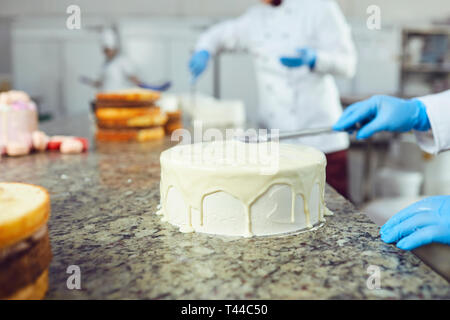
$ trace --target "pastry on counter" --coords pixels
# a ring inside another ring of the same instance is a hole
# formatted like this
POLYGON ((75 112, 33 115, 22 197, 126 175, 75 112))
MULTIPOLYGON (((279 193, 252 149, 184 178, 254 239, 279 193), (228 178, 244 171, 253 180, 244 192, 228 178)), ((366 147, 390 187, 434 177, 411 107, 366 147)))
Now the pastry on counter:
POLYGON ((98 128, 96 133, 96 137, 97 141, 110 142, 131 142, 129 141, 144 142, 158 140, 164 138, 165 134, 164 128, 158 125, 157 127, 141 129, 132 128, 126 129, 108 129, 98 128))
POLYGON ((98 127, 106 129, 110 128, 114 129, 121 128, 141 128, 157 126, 164 126, 168 119, 168 116, 164 113, 162 113, 159 107, 147 107, 145 108, 98 108, 96 111, 96 115, 98 127))
POLYGON ((0 299, 43 299, 48 288, 48 270, 52 256, 47 225, 50 213, 50 201, 48 192, 41 187, 20 183, 0 183, 0 299))
POLYGON ((318 150, 310 147, 275 143, 246 143, 230 140, 176 146, 163 152, 160 157, 161 169, 161 209, 158 213, 163 215, 163 220, 179 227, 181 232, 197 232, 233 236, 256 236, 275 235, 308 230, 321 224, 324 220, 324 216, 329 213, 324 201, 326 159, 324 154, 318 150))
POLYGON ((119 90, 111 92, 101 92, 96 94, 97 101, 131 101, 154 102, 160 98, 160 93, 156 91, 146 89, 138 88, 131 88, 129 89, 119 90))
POLYGON ((183 128, 183 114, 181 109, 180 100, 178 96, 171 94, 163 94, 161 98, 158 103, 168 117, 167 122, 164 127, 165 129, 166 135, 171 135, 175 130, 183 128))
POLYGON ((175 130, 183 128, 182 114, 181 110, 178 110, 174 111, 167 111, 166 113, 168 117, 168 121, 165 125, 165 131, 167 135, 168 135, 172 134, 175 130))
POLYGON ((97 125, 96 139, 99 141, 116 141, 120 142, 135 141, 142 142, 162 139, 164 136, 164 127, 168 120, 168 116, 154 103, 160 98, 160 93, 144 89, 129 89, 114 92, 98 93, 94 108, 97 125))
POLYGON ((94 101, 94 110, 101 108, 146 108, 151 107, 155 105, 155 101, 151 100, 147 101, 139 101, 113 100, 98 100, 94 101))
POLYGON ((87 139, 83 138, 67 137, 63 136, 49 137, 43 132, 38 130, 38 117, 36 105, 25 92, 19 91, 9 91, 0 94, 0 155, 5 154, 13 157, 27 155, 33 151, 59 150, 63 153, 68 153, 75 154, 87 151, 88 147, 87 139), (65 147, 60 150, 62 139, 67 140, 72 140, 67 142, 65 147), (56 138, 62 137, 60 142, 55 142, 56 138))

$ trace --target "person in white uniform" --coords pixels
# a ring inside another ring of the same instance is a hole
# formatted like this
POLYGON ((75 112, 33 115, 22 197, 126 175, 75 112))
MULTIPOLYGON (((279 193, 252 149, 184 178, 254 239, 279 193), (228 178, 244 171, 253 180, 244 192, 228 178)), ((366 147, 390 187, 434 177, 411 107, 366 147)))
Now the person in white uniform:
MULTIPOLYGON (((332 126, 343 112, 334 76, 352 77, 355 72, 356 54, 349 27, 338 5, 332 0, 263 0, 238 18, 220 23, 214 26, 201 36, 189 64, 194 80, 205 70, 212 55, 224 50, 243 50, 248 52, 254 59, 259 91, 259 115, 260 125, 268 129, 279 129, 283 131, 332 126)), ((348 135, 344 133, 335 134, 297 139, 291 142, 313 146, 326 153, 328 162, 327 171, 327 181, 341 193, 347 195, 347 165, 346 150, 349 145, 348 135)))
POLYGON ((136 75, 136 68, 127 56, 121 53, 120 50, 118 35, 113 29, 107 28, 102 33, 102 47, 106 59, 101 72, 100 76, 98 80, 92 80, 82 76, 81 81, 86 84, 93 86, 100 91, 113 91, 131 88, 137 86, 141 86, 142 83, 136 75))
MULTIPOLYGON (((334 126, 334 130, 354 131, 357 124, 363 124, 357 135, 357 139, 365 139, 380 131, 403 132, 414 131, 419 144, 424 151, 434 154, 445 151, 450 150, 450 90, 442 93, 410 100, 406 100, 385 96, 375 96, 370 99, 352 105, 347 108, 338 122, 334 126)), ((391 218, 380 230, 381 239, 388 243, 397 243, 397 247, 406 250, 410 250, 434 242, 438 242, 450 245, 450 195, 430 197, 416 203, 401 211, 391 218)))

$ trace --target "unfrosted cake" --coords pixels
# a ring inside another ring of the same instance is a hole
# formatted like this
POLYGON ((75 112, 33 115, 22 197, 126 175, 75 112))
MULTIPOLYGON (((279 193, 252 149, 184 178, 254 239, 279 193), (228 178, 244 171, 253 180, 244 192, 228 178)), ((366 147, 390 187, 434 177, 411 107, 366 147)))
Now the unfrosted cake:
POLYGON ((159 99, 160 94, 154 91, 136 88, 137 89, 129 89, 112 92, 102 92, 97 94, 95 105, 95 113, 97 124, 97 132, 96 137, 98 141, 137 141, 141 142, 162 139, 165 134, 164 126, 168 120, 168 116, 154 103, 159 99))
POLYGON ((38 129, 38 119, 36 106, 34 103, 26 93, 19 91, 10 91, 8 92, 0 93, 0 154, 8 153, 10 155, 21 154, 25 154, 30 152, 32 148, 32 133, 38 129))
POLYGON ((163 215, 163 220, 179 227, 181 232, 194 232, 244 237, 284 234, 312 228, 325 220, 324 216, 329 212, 324 203, 325 171, 326 159, 323 153, 311 147, 283 144, 275 142, 252 144, 229 140, 231 141, 178 145, 161 153, 161 182, 160 186, 161 200, 159 214, 163 215))
POLYGON ((0 182, 0 300, 6 299, 19 300, 30 299, 34 300, 44 298, 48 285, 48 272, 52 256, 47 223, 51 212, 49 193, 41 187, 22 183, 6 183, 0 182))

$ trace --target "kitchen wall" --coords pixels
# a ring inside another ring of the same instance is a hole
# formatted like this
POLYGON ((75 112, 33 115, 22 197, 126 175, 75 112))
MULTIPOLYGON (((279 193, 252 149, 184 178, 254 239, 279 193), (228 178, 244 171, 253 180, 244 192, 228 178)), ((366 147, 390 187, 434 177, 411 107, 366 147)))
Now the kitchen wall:
POLYGON ((0 74, 7 74, 11 72, 11 49, 10 51, 11 43, 11 19, 6 17, 0 17, 0 74))
MULTIPOLYGON (((208 25, 226 17, 238 15, 258 0, 140 0, 114 1, 100 0, 93 1, 83 0, 0 0, 0 73, 14 74, 13 81, 18 87, 43 98, 44 107, 60 113, 81 111, 95 91, 79 84, 79 75, 96 76, 103 60, 98 45, 98 39, 90 28, 113 21, 119 21, 128 39, 126 45, 128 52, 141 67, 143 80, 157 81, 169 78, 174 81, 174 91, 189 91, 186 62, 201 29, 208 25), (82 30, 78 32, 65 29, 65 10, 69 4, 78 4, 82 11, 82 30), (42 76, 40 72, 45 73, 45 82, 41 81, 42 76), (33 70, 39 65, 39 70, 33 70)), ((423 23, 450 16, 448 0, 430 0, 426 2, 418 0, 338 0, 353 29, 353 33, 359 55, 358 74, 353 80, 337 79, 342 95, 365 96, 377 93, 395 93, 398 87, 399 77, 400 33, 402 25, 423 23), (383 28, 379 31, 370 31, 365 27, 366 9, 371 4, 379 5, 382 10, 383 28)), ((242 98, 248 106, 249 116, 253 115, 257 104, 256 89, 250 61, 245 55, 230 56, 226 55, 220 58, 226 67, 222 67, 221 86, 221 96, 225 98, 242 98)), ((211 69, 200 83, 199 90, 208 93, 213 93, 211 69)))
MULTIPOLYGON (((139 0, 63 0, 0 0, 1 8, 0 15, 55 15, 65 11, 66 7, 71 4, 78 4, 86 14, 112 15, 147 15, 206 16, 220 17, 236 15, 242 12, 248 7, 259 0, 139 0)), ((359 0, 337 0, 348 18, 364 19, 366 8, 370 5, 377 5, 381 7, 383 16, 386 22, 402 23, 406 22, 419 23, 450 15, 450 7, 447 0, 359 0)))

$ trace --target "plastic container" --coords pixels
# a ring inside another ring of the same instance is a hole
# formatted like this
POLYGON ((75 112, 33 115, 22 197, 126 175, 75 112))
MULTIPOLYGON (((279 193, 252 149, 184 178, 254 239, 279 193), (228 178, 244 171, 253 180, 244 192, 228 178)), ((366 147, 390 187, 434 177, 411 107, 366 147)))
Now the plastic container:
POLYGON ((424 178, 425 176, 424 190, 424 194, 429 195, 450 195, 450 152, 445 152, 433 157, 431 160, 430 160, 425 163, 424 178))
POLYGON ((403 198, 391 198, 379 199, 371 202, 362 209, 368 216, 371 220, 379 226, 383 225, 384 223, 401 210, 405 208, 422 199, 421 197, 407 197, 403 198))
POLYGON ((375 193, 376 197, 386 198, 399 197, 416 197, 420 195, 423 182, 423 173, 416 171, 406 171, 406 170, 384 167, 377 171, 375 178, 375 193))
POLYGON ((15 145, 19 145, 28 146, 31 151, 32 144, 32 133, 38 129, 37 113, 36 110, 18 110, 11 109, 0 111, 0 153, 5 153, 8 146, 15 145))

